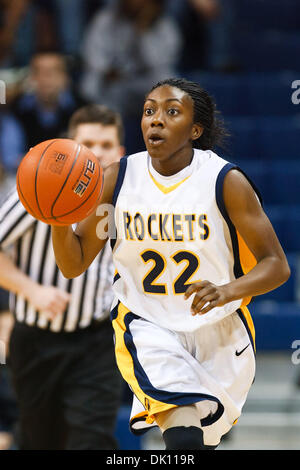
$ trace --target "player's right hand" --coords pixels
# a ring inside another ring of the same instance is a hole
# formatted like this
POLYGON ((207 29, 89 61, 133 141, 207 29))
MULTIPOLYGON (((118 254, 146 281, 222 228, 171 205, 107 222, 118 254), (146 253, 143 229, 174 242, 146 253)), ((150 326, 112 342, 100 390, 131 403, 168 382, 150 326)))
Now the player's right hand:
POLYGON ((228 283, 225 287, 224 285, 218 286, 206 280, 203 281, 194 283, 189 286, 186 291, 184 297, 185 300, 189 298, 193 294, 195 294, 191 307, 192 315, 200 314, 204 314, 215 308, 213 307, 222 306, 229 301, 226 295, 226 290, 228 283))
POLYGON ((31 304, 35 307, 35 309, 41 312, 44 312, 49 319, 53 319, 57 315, 63 314, 66 309, 71 297, 70 294, 56 287, 50 286, 37 285, 35 289, 33 289, 29 296, 29 300, 31 304))

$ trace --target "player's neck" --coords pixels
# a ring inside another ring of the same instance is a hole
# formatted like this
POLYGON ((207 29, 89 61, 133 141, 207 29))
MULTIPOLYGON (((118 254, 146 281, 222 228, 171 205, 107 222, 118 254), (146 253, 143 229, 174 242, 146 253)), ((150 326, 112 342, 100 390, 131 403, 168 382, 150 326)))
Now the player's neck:
POLYGON ((156 171, 163 176, 171 176, 179 172, 191 164, 193 158, 194 152, 193 148, 189 149, 184 149, 184 153, 181 150, 165 159, 154 158, 150 156, 152 165, 155 171, 156 171))

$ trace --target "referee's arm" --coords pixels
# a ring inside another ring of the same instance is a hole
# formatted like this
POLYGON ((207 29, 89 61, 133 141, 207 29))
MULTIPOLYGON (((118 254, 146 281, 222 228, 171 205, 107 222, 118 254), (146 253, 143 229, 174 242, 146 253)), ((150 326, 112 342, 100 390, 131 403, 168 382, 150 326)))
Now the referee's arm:
POLYGON ((35 220, 26 211, 19 200, 17 192, 15 189, 10 195, 2 204, 0 208, 0 286, 4 289, 23 296, 24 298, 28 299, 30 293, 35 289, 35 283, 20 269, 15 264, 4 250, 6 250, 14 246, 35 223, 35 220))
POLYGON ((16 264, 5 251, 16 244, 25 234, 30 229, 35 229, 36 220, 28 214, 20 202, 16 191, 0 206, 0 286, 6 290, 23 297, 31 303, 38 310, 44 310, 49 312, 49 317, 63 312, 69 299, 70 295, 61 290, 51 286, 42 286, 25 273, 16 264))

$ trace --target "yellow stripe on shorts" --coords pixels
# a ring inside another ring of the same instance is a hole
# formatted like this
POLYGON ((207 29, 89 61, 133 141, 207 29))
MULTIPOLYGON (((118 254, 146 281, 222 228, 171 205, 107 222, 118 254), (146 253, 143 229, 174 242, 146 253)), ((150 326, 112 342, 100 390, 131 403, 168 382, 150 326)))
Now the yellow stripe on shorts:
POLYGON ((125 335, 127 334, 129 339, 131 335, 126 324, 127 317, 132 316, 137 317, 120 302, 118 303, 117 310, 117 315, 115 319, 112 316, 112 323, 115 333, 115 349, 117 364, 120 371, 124 379, 130 386, 133 392, 144 406, 146 411, 146 422, 152 424, 155 419, 154 414, 176 407, 178 405, 165 403, 157 400, 145 393, 142 389, 136 377, 134 361, 125 339, 125 335))

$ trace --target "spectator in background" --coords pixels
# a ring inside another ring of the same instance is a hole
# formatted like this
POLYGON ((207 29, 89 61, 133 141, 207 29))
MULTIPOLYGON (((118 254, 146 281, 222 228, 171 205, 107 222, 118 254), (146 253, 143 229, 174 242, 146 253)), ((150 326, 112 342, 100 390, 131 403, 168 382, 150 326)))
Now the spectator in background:
POLYGON ((28 89, 15 99, 11 106, 15 116, 21 124, 25 135, 25 146, 26 150, 40 142, 45 140, 59 137, 66 131, 69 118, 75 110, 77 108, 84 103, 73 89, 69 76, 64 56, 59 53, 50 51, 36 53, 32 59, 30 65, 30 70, 29 85, 28 89))
POLYGON ((112 0, 0 0, 0 67, 9 67, 14 66, 21 67, 26 66, 35 52, 42 49, 59 49, 64 55, 77 56, 81 41, 81 38, 86 25, 96 10, 110 2, 112 0))
POLYGON ((6 105, 1 105, 0 108, 0 202, 4 187, 7 188, 6 184, 9 180, 14 179, 16 170, 22 157, 23 157, 25 150, 25 135, 21 126, 10 112, 6 105))
POLYGON ((199 70, 205 68, 207 63, 209 46, 209 36, 208 21, 215 17, 219 12, 217 0, 175 0, 171 0, 168 5, 168 9, 179 27, 183 40, 183 45, 181 53, 178 58, 178 68, 182 73, 193 70, 199 70))
POLYGON ((54 6, 56 29, 59 33, 59 46, 61 51, 65 54, 73 56, 77 56, 81 45, 82 35, 89 20, 95 12, 97 10, 110 0, 52 0, 54 6))
POLYGON ((230 0, 170 0, 168 4, 168 11, 177 23, 183 38, 183 43, 182 52, 178 61, 178 69, 183 73, 196 70, 211 69, 221 71, 225 71, 234 67, 234 61, 232 56, 231 37, 231 31, 233 27, 234 19, 234 2, 230 0))
POLYGON ((26 13, 29 1, 27 0, 17 0, 13 1, 5 0, 0 0, 0 65, 10 64, 10 59, 13 54, 13 50, 15 41, 15 36, 18 30, 19 25, 25 13, 26 13))
POLYGON ((81 83, 81 91, 85 99, 97 102, 103 102, 108 106, 120 112, 124 118, 139 116, 145 93, 152 83, 174 74, 177 60, 181 45, 180 33, 174 21, 164 13, 165 1, 161 0, 119 0, 114 4, 110 4, 98 12, 92 20, 86 31, 82 50, 83 68, 83 75, 81 83))
POLYGON ((55 48, 59 47, 59 43, 55 19, 54 0, 0 0, 1 7, 0 42, 1 47, 0 58, 0 65, 3 67, 22 67, 27 65, 30 60, 32 55, 38 50, 55 48))

